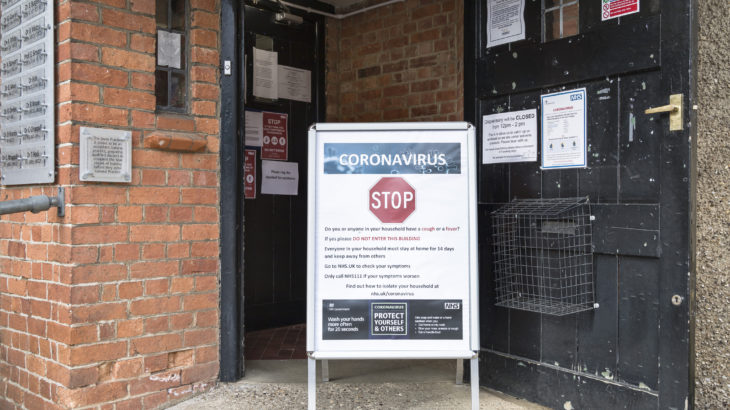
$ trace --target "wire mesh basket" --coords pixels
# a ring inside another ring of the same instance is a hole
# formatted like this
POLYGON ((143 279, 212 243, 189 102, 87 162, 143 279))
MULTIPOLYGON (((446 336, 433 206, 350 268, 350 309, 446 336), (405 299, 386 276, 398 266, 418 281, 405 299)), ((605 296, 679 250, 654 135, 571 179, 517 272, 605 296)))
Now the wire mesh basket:
POLYGON ((492 213, 492 229, 494 248, 494 261, 496 288, 496 305, 510 308, 561 316, 594 308, 594 289, 592 239, 590 203, 588 198, 555 199, 528 199, 514 200, 492 213))

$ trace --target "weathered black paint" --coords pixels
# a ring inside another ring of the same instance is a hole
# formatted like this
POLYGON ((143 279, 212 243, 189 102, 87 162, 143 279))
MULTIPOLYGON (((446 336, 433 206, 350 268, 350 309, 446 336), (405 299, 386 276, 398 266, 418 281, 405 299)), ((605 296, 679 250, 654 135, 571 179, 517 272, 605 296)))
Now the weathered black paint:
MULTIPOLYGON (((228 382, 237 380, 243 376, 242 339, 242 311, 240 263, 240 246, 241 196, 238 188, 241 180, 239 154, 240 127, 239 114, 240 85, 238 76, 221 76, 221 107, 220 160, 221 173, 220 208, 221 219, 220 228, 221 263, 220 294, 220 370, 219 377, 221 381, 228 382)), ((221 0, 221 38, 226 40, 221 43, 221 65, 226 61, 231 61, 234 74, 239 71, 239 56, 237 44, 238 2, 233 0, 221 0)))
POLYGON ((526 1, 527 40, 486 50, 486 2, 465 1, 465 119, 481 126, 482 115, 539 107, 539 95, 559 90, 586 87, 588 98, 588 168, 541 171, 538 162, 479 166, 480 268, 482 354, 481 379, 485 385, 560 409, 569 400, 574 408, 682 408, 693 405, 693 359, 690 299, 693 290, 694 232, 694 113, 690 110, 695 100, 694 59, 695 47, 694 2, 644 0, 640 13, 601 23, 598 1, 580 1, 581 35, 542 44, 540 32, 540 1, 526 1), (494 302, 489 212, 513 198, 546 198, 590 196, 593 210, 595 293, 600 309, 559 318, 495 307, 494 302), (685 131, 669 132, 667 115, 644 115, 645 108, 668 104, 669 94, 684 93, 685 131), (670 301, 675 294, 686 299, 677 307, 670 301))

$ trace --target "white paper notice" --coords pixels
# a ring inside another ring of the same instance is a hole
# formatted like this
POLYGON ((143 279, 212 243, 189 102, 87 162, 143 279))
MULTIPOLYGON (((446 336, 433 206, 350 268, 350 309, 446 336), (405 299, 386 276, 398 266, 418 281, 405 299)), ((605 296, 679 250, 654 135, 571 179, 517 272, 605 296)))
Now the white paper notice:
POLYGON ((311 71, 297 68, 279 65, 278 68, 278 98, 294 100, 304 102, 311 102, 311 71))
POLYGON ((488 10, 487 33, 488 38, 487 47, 491 47, 520 40, 525 39, 525 32, 524 9, 525 4, 524 0, 488 0, 488 10))
POLYGON ((278 71, 277 67, 278 61, 278 53, 254 48, 253 51, 254 60, 253 75, 253 95, 257 97, 272 99, 277 99, 278 95, 278 71))
POLYGON ((587 162, 586 141, 586 88, 560 92, 541 96, 542 126, 542 169, 563 168, 580 168, 585 167, 587 162))
POLYGON ((246 110, 245 113, 245 146, 262 146, 263 132, 263 112, 246 110))
POLYGON ((537 109, 516 111, 483 116, 483 151, 482 164, 537 161, 537 109))
POLYGON ((157 31, 158 36, 157 41, 157 64, 161 66, 165 66, 178 69, 181 68, 181 35, 178 33, 174 33, 162 30, 157 31))
POLYGON ((298 167, 298 163, 293 162, 273 161, 262 160, 262 179, 261 194, 288 195, 298 195, 298 184, 299 178, 298 167))

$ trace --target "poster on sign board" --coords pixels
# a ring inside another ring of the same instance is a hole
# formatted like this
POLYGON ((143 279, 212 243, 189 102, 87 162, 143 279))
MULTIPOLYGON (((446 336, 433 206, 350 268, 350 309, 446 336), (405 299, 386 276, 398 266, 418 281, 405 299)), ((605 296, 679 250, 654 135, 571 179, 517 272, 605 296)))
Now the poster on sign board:
POLYGON ((391 353, 399 357, 471 357, 469 352, 478 348, 476 269, 476 200, 474 150, 474 128, 466 123, 423 123, 419 124, 316 124, 309 132, 309 238, 308 276, 311 290, 308 297, 308 348, 315 358, 378 358, 391 353))

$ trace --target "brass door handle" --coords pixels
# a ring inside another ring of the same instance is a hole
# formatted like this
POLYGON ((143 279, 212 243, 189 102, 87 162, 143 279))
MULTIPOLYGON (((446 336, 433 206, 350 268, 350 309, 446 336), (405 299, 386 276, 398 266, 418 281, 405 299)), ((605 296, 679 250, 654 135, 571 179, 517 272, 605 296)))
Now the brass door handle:
POLYGON ((645 110, 645 114, 653 114, 665 112, 671 112, 669 113, 675 112, 679 110, 679 106, 670 104, 664 106, 656 107, 648 109, 645 110))
POLYGON ((645 114, 654 114, 668 112, 670 121, 670 131, 682 130, 683 128, 682 106, 683 102, 683 94, 674 94, 670 96, 670 104, 662 106, 650 108, 645 110, 645 114))

